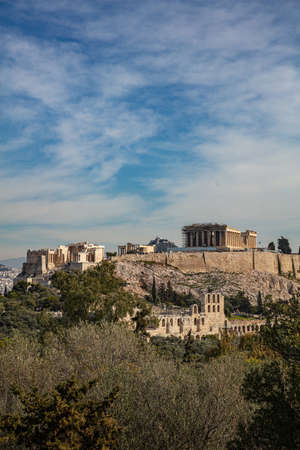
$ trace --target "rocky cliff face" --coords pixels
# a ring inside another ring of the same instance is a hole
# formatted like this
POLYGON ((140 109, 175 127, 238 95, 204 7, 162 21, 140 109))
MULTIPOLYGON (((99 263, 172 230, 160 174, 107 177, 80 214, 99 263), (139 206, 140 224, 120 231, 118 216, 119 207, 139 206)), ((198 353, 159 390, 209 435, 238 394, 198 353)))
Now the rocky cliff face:
POLYGON ((254 305, 257 300, 258 293, 261 292, 262 296, 271 295, 274 300, 281 299, 288 299, 300 289, 300 285, 299 281, 293 281, 281 276, 270 273, 253 270, 245 272, 237 272, 233 273, 214 270, 207 273, 185 273, 179 269, 164 264, 151 261, 142 261, 118 260, 116 263, 116 272, 118 276, 127 282, 127 289, 139 295, 144 296, 151 290, 153 279, 155 277, 157 289, 161 283, 166 287, 169 280, 173 288, 176 292, 190 294, 197 298, 201 293, 213 290, 221 292, 224 295, 234 295, 240 291, 244 291, 247 296, 254 305))

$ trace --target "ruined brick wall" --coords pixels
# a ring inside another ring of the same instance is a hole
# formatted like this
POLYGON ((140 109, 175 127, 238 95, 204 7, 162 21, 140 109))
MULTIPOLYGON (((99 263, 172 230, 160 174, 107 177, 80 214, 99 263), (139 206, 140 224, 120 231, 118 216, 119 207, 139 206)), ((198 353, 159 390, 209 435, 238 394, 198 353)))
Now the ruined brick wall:
POLYGON ((270 252, 215 252, 183 253, 160 254, 138 255, 125 255, 113 258, 113 260, 145 261, 163 264, 167 264, 177 268, 186 273, 192 273, 209 272, 215 270, 234 273, 248 272, 254 270, 271 273, 277 275, 282 275, 291 274, 300 280, 300 255, 287 255, 270 252))

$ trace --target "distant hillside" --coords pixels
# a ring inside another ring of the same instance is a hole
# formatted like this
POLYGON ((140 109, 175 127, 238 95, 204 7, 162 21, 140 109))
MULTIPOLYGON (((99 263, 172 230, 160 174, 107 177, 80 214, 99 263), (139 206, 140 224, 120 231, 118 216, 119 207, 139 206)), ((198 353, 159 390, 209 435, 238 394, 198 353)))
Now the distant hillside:
POLYGON ((0 260, 0 264, 1 264, 8 267, 20 268, 20 269, 22 268, 22 264, 25 262, 25 258, 24 257, 21 257, 17 258, 13 258, 2 260, 0 260))

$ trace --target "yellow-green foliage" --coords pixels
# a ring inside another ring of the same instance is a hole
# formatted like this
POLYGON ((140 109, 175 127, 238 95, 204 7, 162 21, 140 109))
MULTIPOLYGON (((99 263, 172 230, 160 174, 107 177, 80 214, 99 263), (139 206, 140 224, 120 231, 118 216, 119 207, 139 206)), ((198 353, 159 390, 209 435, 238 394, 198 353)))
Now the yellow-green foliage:
POLYGON ((75 379, 70 379, 54 387, 53 391, 42 395, 37 388, 33 388, 30 392, 26 393, 18 387, 14 387, 12 391, 22 405, 21 413, 0 415, 0 442, 7 446, 16 445, 21 448, 42 449, 46 448, 58 450, 101 449, 110 449, 115 448, 116 441, 120 433, 120 428, 117 422, 107 411, 111 406, 116 397, 117 389, 113 390, 105 400, 99 402, 91 399, 85 400, 86 396, 96 383, 96 379, 79 386, 75 379))
POLYGON ((196 368, 187 364, 180 364, 160 357, 154 348, 143 339, 136 336, 124 326, 116 324, 104 324, 100 326, 89 324, 81 324, 62 331, 56 335, 48 334, 42 346, 36 339, 15 335, 0 351, 0 414, 17 414, 22 412, 21 406, 10 390, 11 384, 16 384, 27 394, 36 384, 41 395, 51 392, 58 383, 62 383, 74 375, 83 384, 96 377, 99 382, 93 388, 93 392, 87 396, 98 402, 103 401, 115 387, 119 385, 119 394, 111 409, 111 413, 123 430, 116 448, 125 449, 192 449, 205 448, 209 449, 224 448, 227 440, 233 437, 239 420, 247 421, 251 412, 246 401, 241 397, 240 388, 245 370, 245 363, 236 354, 218 358, 196 368))

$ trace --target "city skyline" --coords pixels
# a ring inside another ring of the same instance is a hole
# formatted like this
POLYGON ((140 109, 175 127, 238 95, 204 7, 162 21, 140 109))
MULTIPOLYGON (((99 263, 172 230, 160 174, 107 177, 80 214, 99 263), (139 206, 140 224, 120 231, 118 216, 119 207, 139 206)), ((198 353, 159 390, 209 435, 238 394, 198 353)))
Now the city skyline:
POLYGON ((152 0, 95 1, 54 0, 49 4, 43 0, 5 0, 0 3, 0 18, 2 59, 0 65, 1 93, 0 123, 1 131, 0 154, 0 259, 23 256, 28 248, 55 247, 62 242, 90 241, 102 244, 109 250, 124 242, 146 242, 158 235, 181 245, 181 227, 187 223, 210 222, 228 223, 240 229, 255 229, 258 233, 257 241, 265 246, 282 235, 288 238, 295 253, 300 245, 300 178, 299 174, 300 102, 299 29, 300 9, 297 2, 238 1, 152 0))

